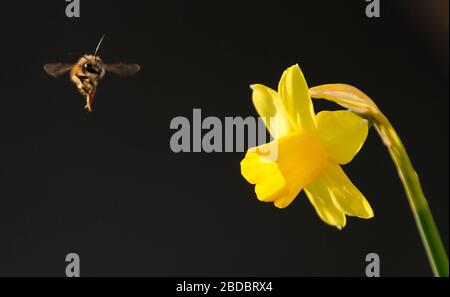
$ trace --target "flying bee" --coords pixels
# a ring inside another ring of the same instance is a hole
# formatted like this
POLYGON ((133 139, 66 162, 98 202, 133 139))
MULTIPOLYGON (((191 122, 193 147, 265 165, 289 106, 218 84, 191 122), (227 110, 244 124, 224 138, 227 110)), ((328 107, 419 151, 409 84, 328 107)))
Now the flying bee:
POLYGON ((85 97, 86 101, 85 109, 87 109, 90 113, 92 110, 92 105, 99 80, 102 79, 106 72, 110 72, 122 76, 132 76, 140 70, 140 66, 137 64, 129 64, 121 63, 105 64, 97 53, 105 35, 103 35, 96 47, 94 54, 84 54, 75 64, 53 63, 45 64, 44 69, 48 74, 56 78, 70 71, 70 79, 76 86, 81 94, 85 97))

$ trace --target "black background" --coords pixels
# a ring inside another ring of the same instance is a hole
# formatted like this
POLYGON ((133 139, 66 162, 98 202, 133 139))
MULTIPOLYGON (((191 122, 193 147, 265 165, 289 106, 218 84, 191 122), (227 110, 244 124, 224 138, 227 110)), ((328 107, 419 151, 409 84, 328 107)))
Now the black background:
MULTIPOLYGON (((366 254, 373 252, 380 254, 382 276, 430 276, 431 272, 401 185, 388 154, 373 129, 362 151, 344 169, 369 200, 375 212, 375 218, 370 220, 350 218, 343 231, 324 225, 302 193, 287 210, 257 201, 252 187, 241 177, 239 165, 244 153, 171 153, 169 142, 172 132, 168 123, 176 116, 192 117, 192 108, 201 108, 204 116, 257 116, 250 99, 250 84, 259 82, 275 88, 283 70, 299 62, 310 86, 334 82, 350 83, 363 90, 373 98, 397 129, 417 170, 447 249, 449 237, 448 81, 448 1, 420 1, 428 3, 444 3, 444 25, 416 1, 381 1, 381 19, 370 19, 365 16, 366 1, 203 1, 167 1, 163 4, 149 1, 81 1, 81 19, 70 19, 65 16, 65 0, 52 1, 5 1, 0 4, 1 101, 0 114, 0 276, 64 276, 66 253, 75 252, 81 256, 81 273, 85 276, 364 276, 366 254), (82 53, 92 52, 103 32, 107 35, 99 53, 106 62, 122 61, 139 63, 144 68, 136 77, 125 79, 107 75, 100 84, 92 114, 83 111, 83 99, 67 78, 55 80, 43 72, 42 65, 49 62, 74 62, 82 53)), ((320 103, 316 109, 337 107, 320 103)))

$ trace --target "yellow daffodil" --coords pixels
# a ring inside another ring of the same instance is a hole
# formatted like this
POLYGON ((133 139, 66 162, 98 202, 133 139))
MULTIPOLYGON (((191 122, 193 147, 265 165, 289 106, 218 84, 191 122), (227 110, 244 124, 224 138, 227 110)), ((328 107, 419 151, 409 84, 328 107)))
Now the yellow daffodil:
POLYGON ((265 119, 266 125, 275 141, 249 150, 241 163, 241 173, 248 182, 255 185, 255 191, 259 200, 266 202, 273 202, 276 207, 283 208, 288 206, 303 189, 319 216, 325 223, 335 226, 340 229, 346 225, 346 215, 367 218, 373 217, 373 212, 368 202, 358 189, 351 182, 340 166, 350 162, 363 145, 368 133, 368 124, 366 120, 349 111, 322 111, 315 115, 307 84, 298 65, 294 65, 284 72, 278 86, 278 92, 259 84, 252 85, 253 95, 253 102, 259 115, 265 119), (268 145, 276 145, 277 151, 277 159, 267 158, 268 145), (276 118, 275 124, 267 119, 276 118))

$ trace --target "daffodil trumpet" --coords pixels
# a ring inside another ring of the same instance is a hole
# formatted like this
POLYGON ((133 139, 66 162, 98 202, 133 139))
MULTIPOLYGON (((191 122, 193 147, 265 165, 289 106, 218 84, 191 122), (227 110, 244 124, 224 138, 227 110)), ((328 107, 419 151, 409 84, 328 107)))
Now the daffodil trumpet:
POLYGON ((406 150, 397 133, 389 121, 372 100, 363 92, 352 86, 344 84, 328 84, 310 88, 310 95, 314 98, 331 100, 342 106, 351 110, 372 122, 377 131, 387 148, 396 167, 401 181, 404 187, 408 201, 433 272, 434 276, 449 276, 449 264, 447 255, 426 198, 422 190, 418 175, 414 169, 406 150))

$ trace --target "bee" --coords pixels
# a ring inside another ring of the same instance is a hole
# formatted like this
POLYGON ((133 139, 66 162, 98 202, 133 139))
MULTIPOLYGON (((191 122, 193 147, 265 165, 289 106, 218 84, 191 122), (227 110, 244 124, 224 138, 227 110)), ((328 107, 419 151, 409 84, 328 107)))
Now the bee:
POLYGON ((44 64, 44 69, 46 73, 56 78, 70 71, 70 79, 76 86, 81 94, 85 97, 86 103, 84 108, 91 113, 94 96, 95 96, 99 80, 103 78, 106 72, 110 72, 122 76, 132 76, 140 70, 140 65, 136 64, 117 63, 109 64, 105 64, 97 53, 105 36, 103 35, 96 47, 94 54, 84 54, 75 64, 55 63, 44 64))

